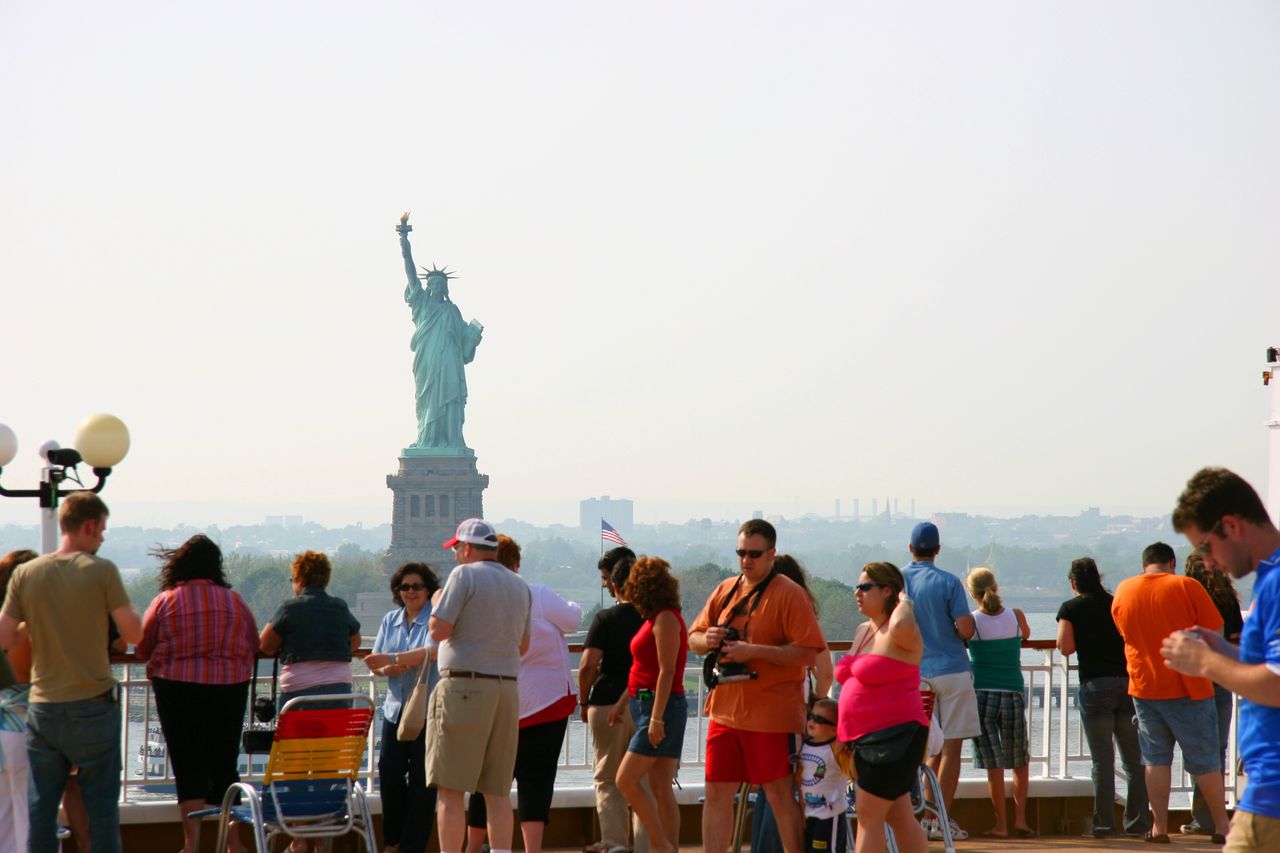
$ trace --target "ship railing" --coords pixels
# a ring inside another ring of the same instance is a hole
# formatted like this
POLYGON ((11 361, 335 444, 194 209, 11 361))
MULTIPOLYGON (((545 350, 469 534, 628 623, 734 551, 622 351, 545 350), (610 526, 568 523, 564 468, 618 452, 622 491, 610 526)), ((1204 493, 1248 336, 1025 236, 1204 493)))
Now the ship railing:
MULTIPOLYGON (((1022 668, 1026 690, 1031 776, 1043 779, 1089 779, 1092 765, 1076 705, 1078 678, 1074 657, 1058 654, 1053 640, 1029 640, 1024 642, 1022 668)), ((139 747, 158 741, 158 718, 144 662, 129 654, 113 656, 127 721, 122 727, 122 802, 172 798, 174 778, 167 756, 139 756, 139 747)), ((696 780, 705 755, 706 718, 702 713, 707 694, 696 659, 692 657, 686 671, 686 692, 698 701, 690 703, 693 716, 688 724, 681 779, 696 780)), ((571 725, 560 755, 560 770, 575 771, 588 787, 594 758, 589 726, 571 725)), ((1237 774, 1236 729, 1239 700, 1234 700, 1225 782, 1229 806, 1234 806, 1243 779, 1237 774)), ((353 688, 380 703, 387 683, 353 661, 353 688)), ((371 727, 362 774, 368 790, 376 790, 377 748, 382 729, 380 721, 371 727)), ((1182 768, 1180 753, 1174 755, 1173 806, 1186 806, 1192 789, 1191 779, 1182 768)), ((962 768, 962 778, 985 779, 985 773, 974 767, 967 748, 962 768)), ((249 781, 260 781, 266 756, 260 755, 242 776, 249 781)), ((270 673, 258 676, 258 695, 270 695, 270 673)), ((847 640, 829 643, 836 660, 850 649, 847 640)), ((580 644, 569 645, 575 656, 583 650, 580 644)), ((370 651, 362 648, 356 655, 361 658, 370 651)), ((1122 794, 1125 786, 1118 781, 1117 790, 1122 794)))

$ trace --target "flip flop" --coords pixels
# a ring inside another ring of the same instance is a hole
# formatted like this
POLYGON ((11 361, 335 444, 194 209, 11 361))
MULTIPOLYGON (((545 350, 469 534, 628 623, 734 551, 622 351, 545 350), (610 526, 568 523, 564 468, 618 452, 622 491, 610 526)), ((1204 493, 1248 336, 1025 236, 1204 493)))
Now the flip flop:
POLYGON ((1014 835, 1019 838, 1029 838, 1036 837, 1037 833, 1033 830, 1029 828, 1014 828, 1014 835))
POLYGON ((1171 844, 1170 839, 1166 832, 1158 835, 1148 831, 1143 837, 1144 842, 1156 844, 1171 844))

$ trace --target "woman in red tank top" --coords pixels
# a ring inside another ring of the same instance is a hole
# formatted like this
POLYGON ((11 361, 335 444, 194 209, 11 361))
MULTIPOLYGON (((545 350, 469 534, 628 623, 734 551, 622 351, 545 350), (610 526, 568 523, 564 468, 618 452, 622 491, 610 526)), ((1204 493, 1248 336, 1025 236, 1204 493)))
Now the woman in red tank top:
POLYGON ((684 670, 688 652, 688 635, 680 610, 679 582, 671 575, 669 563, 659 558, 641 556, 632 567, 622 593, 646 619, 630 644, 633 658, 627 691, 609 713, 609 725, 614 725, 629 705, 637 730, 616 774, 616 784, 648 832, 652 853, 677 853, 679 833, 679 809, 671 786, 680 760, 688 711, 684 687, 684 670), (649 792, 641 784, 641 779, 649 778, 649 792))

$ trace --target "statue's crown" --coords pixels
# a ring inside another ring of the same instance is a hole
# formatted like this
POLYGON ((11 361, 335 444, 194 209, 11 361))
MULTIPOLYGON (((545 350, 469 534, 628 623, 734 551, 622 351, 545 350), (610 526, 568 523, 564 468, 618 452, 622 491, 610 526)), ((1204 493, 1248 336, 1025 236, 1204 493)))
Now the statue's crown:
POLYGON ((433 261, 432 267, 429 269, 424 266, 421 268, 423 272, 423 278, 428 279, 434 276, 443 278, 447 280, 451 280, 458 277, 455 273, 447 271, 447 268, 441 269, 436 268, 433 261))

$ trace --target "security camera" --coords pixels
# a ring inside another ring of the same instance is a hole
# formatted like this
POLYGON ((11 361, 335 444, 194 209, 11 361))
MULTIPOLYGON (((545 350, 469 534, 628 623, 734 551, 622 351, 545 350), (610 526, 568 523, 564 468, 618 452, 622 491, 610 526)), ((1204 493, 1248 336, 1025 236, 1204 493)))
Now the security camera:
POLYGON ((45 455, 51 465, 66 467, 73 467, 79 464, 82 460, 81 454, 75 448, 55 448, 47 451, 45 455))

